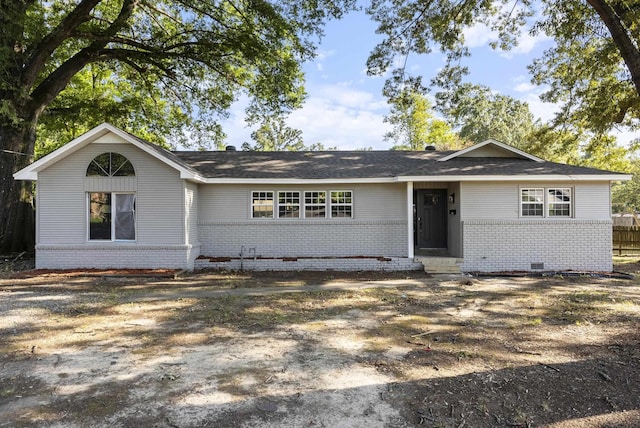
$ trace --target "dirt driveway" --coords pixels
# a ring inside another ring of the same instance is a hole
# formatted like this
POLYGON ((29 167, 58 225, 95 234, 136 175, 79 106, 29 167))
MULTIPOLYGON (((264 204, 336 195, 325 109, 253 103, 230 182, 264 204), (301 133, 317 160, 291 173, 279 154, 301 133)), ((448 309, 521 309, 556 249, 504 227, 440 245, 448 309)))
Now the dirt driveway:
POLYGON ((206 273, 179 278, 62 274, 46 274, 0 279, 0 427, 40 426, 53 427, 430 427, 640 427, 640 281, 583 277, 499 278, 428 277, 423 274, 240 274, 206 273), (254 293, 272 289, 304 292, 246 296, 244 288, 254 293), (385 288, 361 288, 366 283, 385 288))

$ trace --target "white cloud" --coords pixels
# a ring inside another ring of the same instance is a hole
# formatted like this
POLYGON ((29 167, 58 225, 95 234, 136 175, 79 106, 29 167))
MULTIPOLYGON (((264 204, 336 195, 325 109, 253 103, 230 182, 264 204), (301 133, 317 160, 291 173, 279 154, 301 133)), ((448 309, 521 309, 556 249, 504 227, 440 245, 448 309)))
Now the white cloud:
POLYGON ((388 108, 385 100, 380 97, 376 97, 373 93, 353 88, 351 82, 343 82, 338 84, 309 87, 309 97, 303 108, 292 113, 289 120, 289 125, 303 131, 305 142, 309 144, 319 142, 328 147, 334 146, 341 150, 351 150, 369 147, 376 149, 389 149, 389 144, 383 141, 383 134, 388 131, 388 125, 383 120, 388 108))
POLYGON ((504 51, 500 54, 506 58, 511 58, 517 55, 527 55, 531 53, 534 49, 540 45, 547 43, 553 39, 543 34, 539 34, 535 36, 533 36, 525 32, 518 37, 516 46, 509 51, 504 51))
POLYGON ((303 131, 305 142, 309 144, 320 142, 327 147, 336 147, 340 150, 352 150, 370 147, 377 149, 389 149, 389 144, 383 141, 383 134, 388 131, 388 125, 383 123, 383 113, 334 103, 326 98, 319 97, 310 99, 302 109, 296 111, 290 116, 289 125, 303 131))
POLYGON ((493 41, 498 40, 498 36, 497 32, 491 30, 486 24, 481 23, 477 23, 470 27, 465 28, 463 32, 465 44, 468 48, 472 48, 481 47, 493 41))
POLYGON ((539 88, 538 87, 528 82, 521 82, 516 85, 513 89, 517 92, 529 92, 534 91, 539 88))
POLYGON ((540 118, 543 122, 547 122, 555 117, 555 115, 559 110, 559 106, 555 104, 551 103, 543 102, 539 97, 538 93, 530 93, 520 99, 520 100, 528 103, 531 112, 535 118, 540 118))
MULTIPOLYGON (((289 126, 303 131, 305 144, 321 143, 326 147, 335 147, 339 150, 353 150, 368 147, 381 150, 390 148, 389 142, 383 141, 383 136, 390 128, 383 120, 388 108, 385 100, 369 92, 352 88, 351 81, 330 85, 318 85, 307 87, 309 96, 302 108, 293 112, 288 118, 287 122, 289 126)), ((227 143, 239 147, 244 141, 250 141, 251 130, 244 121, 244 108, 247 99, 241 99, 234 107, 229 118, 223 125, 228 136, 227 143)))

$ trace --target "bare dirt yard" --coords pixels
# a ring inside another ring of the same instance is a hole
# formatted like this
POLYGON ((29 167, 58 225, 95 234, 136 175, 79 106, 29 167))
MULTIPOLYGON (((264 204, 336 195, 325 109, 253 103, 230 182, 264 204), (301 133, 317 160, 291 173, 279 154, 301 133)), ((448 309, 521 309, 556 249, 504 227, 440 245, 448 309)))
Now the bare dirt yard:
MULTIPOLYGON (((497 427, 640 427, 640 280, 575 276, 476 278, 457 276, 428 276, 423 273, 242 273, 204 272, 173 278, 173 272, 46 272, 31 271, 11 272, 30 267, 6 261, 0 275, 0 427, 497 427)), ((640 258, 628 258, 616 265, 617 270, 640 272, 640 258)))

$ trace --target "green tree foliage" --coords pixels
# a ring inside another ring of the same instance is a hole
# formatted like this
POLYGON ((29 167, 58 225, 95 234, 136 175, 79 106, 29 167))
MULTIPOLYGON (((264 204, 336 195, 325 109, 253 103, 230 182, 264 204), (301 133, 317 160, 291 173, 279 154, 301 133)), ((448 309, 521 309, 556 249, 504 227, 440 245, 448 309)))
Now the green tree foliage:
MULTIPOLYGON (((374 0, 367 10, 378 23, 377 32, 385 37, 374 49, 368 60, 368 73, 380 76, 395 64, 398 56, 407 56, 411 53, 426 54, 438 49, 446 54, 446 64, 430 84, 448 91, 458 87, 467 71, 462 59, 470 54, 464 39, 464 29, 478 23, 485 24, 499 35, 499 40, 492 46, 507 50, 514 46, 523 28, 535 34, 544 33, 554 38, 558 46, 545 53, 544 58, 534 63, 531 68, 535 82, 549 85, 550 89, 545 96, 547 100, 563 103, 563 110, 557 119, 558 123, 571 122, 579 127, 601 132, 615 124, 637 126, 640 118, 640 10, 636 1, 618 0, 521 1, 505 0, 490 1, 426 0, 374 0), (533 17, 539 9, 544 12, 536 22, 533 17)), ((393 71, 385 89, 387 96, 392 97, 405 85, 423 88, 420 76, 407 76, 403 65, 393 71)))
MULTIPOLYGON (((38 136, 35 149, 36 159, 58 148, 103 122, 109 122, 123 129, 135 129, 136 135, 154 143, 168 147, 167 141, 188 146, 182 126, 192 119, 179 107, 170 103, 159 94, 159 87, 150 87, 145 97, 134 89, 129 79, 121 78, 103 64, 89 64, 73 77, 68 85, 43 113, 38 124, 38 136)), ((223 138, 221 129, 211 137, 216 141, 223 138)), ((214 133, 217 127, 210 127, 209 133, 214 133)), ((201 139, 197 142, 202 144, 205 140, 201 139)))
POLYGON ((640 40, 640 8, 635 1, 583 1, 556 2, 553 7, 545 7, 543 17, 532 30, 537 33, 543 32, 555 39, 557 45, 543 53, 543 57, 535 61, 530 67, 535 83, 548 86, 548 90, 541 96, 543 100, 560 104, 562 108, 556 119, 557 123, 569 123, 588 128, 600 133, 608 131, 614 126, 622 125, 637 128, 640 123, 640 75, 638 71, 640 64, 640 52, 638 48, 640 40), (610 19, 618 20, 619 29, 610 19), (614 26, 615 35, 611 33, 610 25, 614 26), (606 16, 613 13, 613 17, 606 16))
POLYGON ((302 135, 302 131, 289 127, 286 123, 284 118, 280 116, 270 116, 265 119, 258 129, 252 132, 251 137, 256 144, 252 145, 246 142, 242 146, 243 150, 270 151, 299 151, 305 149, 302 135))
POLYGON ((32 235, 30 184, 13 182, 12 173, 26 165, 34 153, 36 134, 41 117, 46 113, 52 119, 45 125, 59 132, 68 132, 71 127, 64 119, 55 119, 55 111, 87 111, 89 106, 83 95, 109 98, 92 105, 114 114, 124 113, 126 118, 91 113, 92 121, 104 118, 121 125, 131 132, 146 134, 164 128, 159 122, 165 118, 172 124, 182 121, 180 131, 191 139, 204 143, 215 141, 222 135, 218 122, 241 93, 250 98, 249 110, 284 112, 299 106, 305 95, 300 64, 313 56, 315 41, 327 19, 337 17, 354 6, 353 0, 250 0, 205 1, 201 0, 92 0, 62 1, 5 0, 0 3, 0 141, 4 150, 0 160, 0 252, 18 250, 30 245, 28 237, 32 235), (64 99, 57 98, 69 87, 64 99))
POLYGON ((394 142, 393 150, 424 150, 425 146, 432 145, 441 150, 461 148, 464 144, 451 129, 446 122, 435 117, 430 103, 427 97, 416 91, 406 90, 390 100, 391 108, 388 116, 383 120, 394 127, 384 135, 385 140, 394 142))
POLYGON ((625 182, 615 184, 612 189, 612 204, 615 212, 640 212, 640 159, 635 158, 631 163, 632 180, 625 182))
POLYGON ((585 130, 561 130, 548 126, 540 126, 532 135, 527 145, 524 149, 530 153, 547 160, 619 172, 630 172, 632 167, 630 159, 635 151, 635 147, 626 148, 618 145, 615 138, 610 135, 602 133, 595 133, 585 130))
POLYGON ((251 133, 251 137, 255 144, 251 144, 247 142, 242 144, 242 150, 247 151, 255 150, 256 151, 319 151, 336 150, 335 146, 328 148, 319 142, 307 146, 304 144, 302 131, 288 126, 284 117, 280 116, 266 115, 261 121, 260 127, 251 133))
POLYGON ((449 92, 438 94, 438 108, 458 131, 459 136, 474 143, 479 143, 491 138, 518 148, 523 148, 527 145, 534 127, 534 118, 527 103, 519 101, 511 97, 492 92, 489 87, 464 83, 449 92))

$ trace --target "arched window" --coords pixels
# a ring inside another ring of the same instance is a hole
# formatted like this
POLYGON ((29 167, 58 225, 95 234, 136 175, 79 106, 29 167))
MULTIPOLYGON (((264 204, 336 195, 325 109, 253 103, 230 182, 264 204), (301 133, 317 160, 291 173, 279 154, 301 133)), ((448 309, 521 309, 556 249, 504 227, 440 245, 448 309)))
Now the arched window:
POLYGON ((109 152, 107 153, 103 153, 97 156, 92 160, 87 169, 86 176, 99 176, 106 177, 129 176, 135 176, 135 171, 130 161, 121 154, 109 152))

